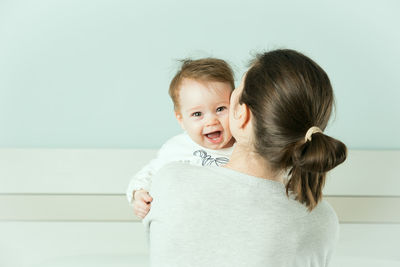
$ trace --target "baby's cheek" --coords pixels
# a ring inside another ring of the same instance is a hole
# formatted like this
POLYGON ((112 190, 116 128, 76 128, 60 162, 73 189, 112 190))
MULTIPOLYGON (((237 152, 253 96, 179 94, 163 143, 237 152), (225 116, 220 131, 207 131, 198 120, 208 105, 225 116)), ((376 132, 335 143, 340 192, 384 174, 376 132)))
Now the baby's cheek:
POLYGON ((220 118, 224 118, 228 116, 229 116, 229 111, 230 110, 226 109, 224 110, 218 114, 220 118))
POLYGON ((228 121, 224 126, 224 134, 226 137, 227 138, 233 137, 232 136, 232 134, 230 130, 229 123, 228 121))
POLYGON ((224 113, 223 120, 225 125, 229 126, 229 113, 228 111, 225 115, 224 113))
POLYGON ((198 122, 195 124, 193 126, 194 131, 199 135, 202 135, 204 125, 203 123, 199 121, 200 122, 198 122))

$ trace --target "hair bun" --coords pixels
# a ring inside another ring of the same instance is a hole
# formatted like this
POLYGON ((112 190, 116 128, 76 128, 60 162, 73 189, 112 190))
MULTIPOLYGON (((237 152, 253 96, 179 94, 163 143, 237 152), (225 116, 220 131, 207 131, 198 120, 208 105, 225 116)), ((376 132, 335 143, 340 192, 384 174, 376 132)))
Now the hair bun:
POLYGON ((342 142, 324 134, 321 132, 313 134, 312 140, 301 140, 295 145, 292 151, 292 167, 290 173, 290 178, 286 188, 287 195, 290 191, 296 194, 296 198, 300 203, 305 203, 310 211, 317 205, 322 198, 322 189, 325 183, 326 175, 327 172, 343 162, 346 158, 347 154, 347 148, 342 142))
POLYGON ((320 132, 315 132, 312 137, 312 140, 305 142, 303 140, 296 145, 295 146, 293 151, 292 160, 293 165, 302 169, 309 172, 318 173, 323 173, 327 172, 343 162, 346 158, 347 154, 347 149, 345 145, 340 141, 324 134, 320 132))

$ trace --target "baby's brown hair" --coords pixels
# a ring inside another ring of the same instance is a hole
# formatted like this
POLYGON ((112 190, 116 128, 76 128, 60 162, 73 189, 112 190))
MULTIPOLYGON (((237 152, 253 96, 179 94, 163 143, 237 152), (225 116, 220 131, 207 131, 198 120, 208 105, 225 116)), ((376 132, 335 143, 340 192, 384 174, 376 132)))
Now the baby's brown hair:
POLYGON ((222 82, 229 83, 233 91, 234 87, 234 75, 232 69, 227 62, 221 59, 213 58, 204 58, 196 60, 188 59, 181 60, 182 64, 181 67, 172 80, 170 84, 169 90, 169 94, 174 104, 174 110, 179 112, 179 89, 181 84, 184 79, 192 79, 200 81, 207 81, 222 82))

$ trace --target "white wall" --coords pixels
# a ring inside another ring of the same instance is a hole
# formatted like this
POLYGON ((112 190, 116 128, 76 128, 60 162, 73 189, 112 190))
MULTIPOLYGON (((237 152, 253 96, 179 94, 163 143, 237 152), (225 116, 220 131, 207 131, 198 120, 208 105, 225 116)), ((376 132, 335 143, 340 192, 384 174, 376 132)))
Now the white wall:
POLYGON ((157 148, 169 137, 181 131, 172 114, 172 106, 166 91, 177 66, 175 60, 189 56, 214 56, 226 59, 234 66, 239 80, 253 51, 283 47, 296 49, 305 53, 317 61, 329 73, 337 98, 337 115, 327 132, 347 143, 351 149, 400 149, 400 104, 400 82, 398 78, 400 55, 400 36, 398 32, 400 5, 398 1, 318 1, 234 1, 230 0, 214 1, 164 1, 90 0, 86 1, 68 0, 55 1, 1 0, 0 8, 0 147, 87 148, 157 148))

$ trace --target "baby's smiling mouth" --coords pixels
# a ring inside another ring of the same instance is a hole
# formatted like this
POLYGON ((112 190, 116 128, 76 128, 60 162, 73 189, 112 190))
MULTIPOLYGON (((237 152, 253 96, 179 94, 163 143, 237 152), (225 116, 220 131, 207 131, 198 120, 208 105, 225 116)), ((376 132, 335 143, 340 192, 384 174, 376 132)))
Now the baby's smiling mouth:
POLYGON ((212 132, 205 134, 206 138, 211 142, 214 143, 218 143, 222 141, 222 131, 215 131, 213 132, 212 132))

